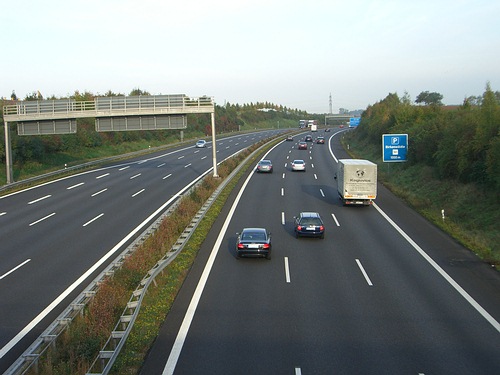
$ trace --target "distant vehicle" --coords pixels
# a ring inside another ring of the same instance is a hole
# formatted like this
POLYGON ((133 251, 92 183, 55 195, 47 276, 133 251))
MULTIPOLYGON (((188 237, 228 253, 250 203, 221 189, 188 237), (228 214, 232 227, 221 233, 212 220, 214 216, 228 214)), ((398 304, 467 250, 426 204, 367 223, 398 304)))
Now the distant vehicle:
POLYGON ((195 145, 196 148, 204 148, 206 147, 206 143, 208 143, 204 140, 198 140, 195 145))
POLYGON ((313 137, 310 135, 306 135, 305 140, 307 142, 311 142, 313 141, 313 137))
POLYGON ((325 132, 329 132, 332 130, 329 128, 325 128, 324 132, 325 130, 325 132))
POLYGON ((370 205, 377 195, 377 165, 367 160, 357 159, 340 159, 338 162, 338 169, 336 175, 339 197, 344 205, 370 205))
POLYGON ((268 233, 265 228, 244 228, 241 233, 237 233, 238 237, 236 247, 237 258, 245 256, 252 257, 264 257, 269 260, 271 259, 271 252, 272 248, 271 241, 271 233, 268 233))
POLYGON ((304 171, 305 173, 306 167, 305 160, 297 159, 292 161, 291 166, 292 171, 304 171))
POLYGON ((271 161, 269 160, 262 160, 258 162, 256 170, 258 172, 263 172, 272 173, 273 171, 273 166, 271 161))
POLYGON ((317 126, 316 124, 312 124, 311 127, 311 132, 317 132, 317 126))
POLYGON ((316 138, 316 143, 319 144, 324 144, 325 142, 325 141, 324 137, 320 137, 322 136, 316 138))
POLYGON ((299 142, 298 145, 298 149, 301 150, 307 150, 308 146, 306 142, 299 142))
POLYGON ((287 136, 286 139, 286 141, 293 141, 293 139, 294 141, 293 136, 289 135, 291 136, 287 136))
POLYGON ((324 238, 325 228, 324 224, 319 214, 315 212, 301 212, 298 217, 294 217, 295 221, 295 226, 294 230, 297 238, 301 236, 315 237, 324 238))

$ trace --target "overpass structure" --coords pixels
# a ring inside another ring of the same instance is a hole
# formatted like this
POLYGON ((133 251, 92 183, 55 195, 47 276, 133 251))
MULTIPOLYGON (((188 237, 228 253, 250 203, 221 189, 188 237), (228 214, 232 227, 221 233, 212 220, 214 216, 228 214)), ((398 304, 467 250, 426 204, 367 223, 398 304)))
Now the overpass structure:
POLYGON ((176 129, 185 129, 187 125, 187 114, 211 113, 214 167, 214 176, 217 176, 215 153, 215 105, 212 97, 205 96, 193 98, 183 94, 175 95, 141 96, 123 96, 97 97, 91 101, 77 101, 73 99, 26 101, 22 101, 3 107, 3 115, 5 126, 5 139, 7 178, 7 184, 13 182, 11 145, 9 122, 17 122, 18 135, 36 135, 69 134, 76 133, 77 129, 76 119, 81 118, 95 118, 96 132, 113 131, 155 130, 176 129))
POLYGON ((353 115, 345 114, 328 114, 326 115, 325 116, 325 126, 326 124, 327 126, 329 118, 331 120, 340 121, 344 121, 348 122, 349 121, 351 117, 355 117, 353 115))

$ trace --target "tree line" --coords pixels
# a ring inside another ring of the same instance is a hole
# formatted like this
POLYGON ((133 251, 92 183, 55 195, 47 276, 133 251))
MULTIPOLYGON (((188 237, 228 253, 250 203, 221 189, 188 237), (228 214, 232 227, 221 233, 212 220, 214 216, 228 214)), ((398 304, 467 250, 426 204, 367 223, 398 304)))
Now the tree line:
POLYGON ((408 163, 413 164, 421 163, 431 167, 440 178, 454 179, 464 183, 473 183, 488 188, 494 188, 500 198, 500 92, 493 92, 488 82, 483 96, 466 98, 462 105, 451 108, 441 105, 441 97, 424 92, 419 97, 419 102, 434 101, 430 105, 413 105, 407 93, 401 98, 393 92, 378 103, 368 106, 362 115, 360 124, 355 136, 367 143, 380 147, 383 134, 408 134, 409 143, 408 150, 408 163))

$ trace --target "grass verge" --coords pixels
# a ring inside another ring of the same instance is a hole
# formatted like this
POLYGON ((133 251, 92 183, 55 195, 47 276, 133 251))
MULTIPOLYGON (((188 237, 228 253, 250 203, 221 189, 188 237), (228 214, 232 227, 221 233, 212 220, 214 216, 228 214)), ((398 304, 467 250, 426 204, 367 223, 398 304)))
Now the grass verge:
POLYGON ((403 163, 383 163, 381 159, 380 148, 360 143, 354 136, 347 134, 342 139, 345 148, 353 157, 369 159, 379 165, 379 180, 395 194, 405 200, 409 205, 423 216, 475 253, 483 260, 498 269, 500 262, 500 211, 495 192, 483 190, 472 184, 462 184, 452 180, 444 180, 437 177, 431 167, 420 165, 407 165, 403 163), (445 214, 445 220, 442 216, 443 209, 445 214))

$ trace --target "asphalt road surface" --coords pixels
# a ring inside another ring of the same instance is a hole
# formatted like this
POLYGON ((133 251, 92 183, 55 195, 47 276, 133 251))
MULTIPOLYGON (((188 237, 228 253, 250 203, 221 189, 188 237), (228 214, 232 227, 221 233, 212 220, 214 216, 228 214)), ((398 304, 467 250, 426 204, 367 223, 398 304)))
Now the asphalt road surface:
POLYGON ((332 133, 325 145, 310 144, 309 150, 297 150, 298 137, 292 142, 282 142, 264 157, 273 161, 274 174, 249 173, 248 179, 243 179, 209 234, 141 370, 141 374, 384 374, 500 374, 500 279, 498 274, 455 241, 418 215, 379 184, 376 205, 368 207, 343 207, 338 199, 335 180, 336 160, 347 156, 339 144, 340 133, 332 133), (273 259, 237 259, 235 252, 236 233, 243 227, 264 227, 272 233, 273 259), (319 212, 326 224, 325 239, 294 238, 293 217, 302 211, 319 212), (307 160, 306 172, 291 172, 290 163, 295 158, 307 160))
MULTIPOLYGON (((0 198, 0 373, 4 372, 19 356, 74 299, 142 230, 174 201, 181 190, 205 173, 209 173, 212 166, 212 142, 207 143, 207 148, 196 148, 192 145, 171 149, 95 170, 60 179, 12 194, 0 198)), ((246 147, 279 132, 274 130, 230 137, 217 140, 217 158, 219 162, 246 147)))

